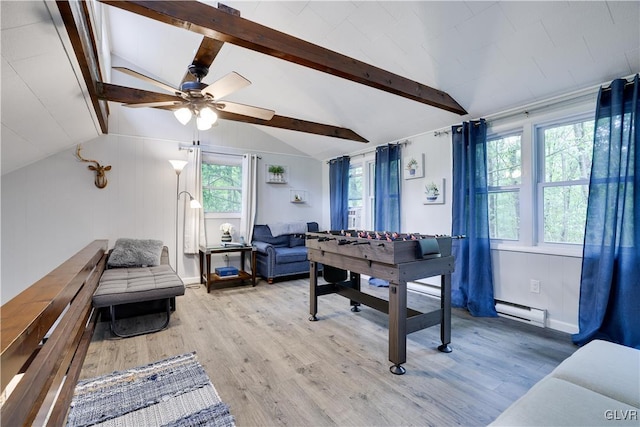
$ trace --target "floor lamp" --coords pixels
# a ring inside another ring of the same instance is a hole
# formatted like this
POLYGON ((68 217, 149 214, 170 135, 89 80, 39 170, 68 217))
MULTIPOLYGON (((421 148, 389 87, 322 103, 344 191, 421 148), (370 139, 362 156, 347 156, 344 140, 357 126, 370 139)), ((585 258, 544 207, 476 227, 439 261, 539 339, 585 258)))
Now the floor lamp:
POLYGON ((190 208, 198 209, 202 207, 200 203, 187 191, 180 192, 179 188, 179 178, 180 174, 188 162, 183 160, 169 160, 175 171, 177 179, 176 190, 177 197, 176 200, 175 230, 175 270, 178 275, 178 224, 179 204, 180 196, 185 193, 190 196, 190 208))

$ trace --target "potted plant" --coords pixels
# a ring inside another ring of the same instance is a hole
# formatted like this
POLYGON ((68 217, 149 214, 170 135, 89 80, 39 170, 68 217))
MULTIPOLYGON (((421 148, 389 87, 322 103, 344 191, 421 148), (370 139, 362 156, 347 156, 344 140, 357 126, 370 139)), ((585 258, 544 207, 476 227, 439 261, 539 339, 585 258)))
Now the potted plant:
POLYGON ((279 165, 270 165, 268 169, 269 173, 273 175, 273 180, 276 181, 282 181, 283 179, 283 175, 285 171, 283 166, 279 165))
POLYGON ((410 175, 415 175, 417 167, 418 167, 418 163, 416 159, 412 157, 408 162, 406 166, 406 168, 409 172, 410 175))

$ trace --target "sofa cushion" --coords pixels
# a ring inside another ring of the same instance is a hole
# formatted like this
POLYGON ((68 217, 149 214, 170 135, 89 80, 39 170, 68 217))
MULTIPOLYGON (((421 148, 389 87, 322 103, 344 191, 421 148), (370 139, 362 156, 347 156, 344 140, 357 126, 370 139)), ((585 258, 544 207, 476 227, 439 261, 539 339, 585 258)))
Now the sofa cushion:
POLYGON ((633 406, 640 408, 640 351, 632 348, 601 340, 593 340, 589 344, 578 349, 572 356, 564 361, 552 372, 551 376, 562 379, 592 390, 601 394, 633 406), (606 369, 603 369, 603 363, 607 363, 606 369))
POLYGON ((305 235, 293 234, 289 236, 289 247, 305 246, 306 242, 305 235))
POLYGON ((282 248, 278 249, 276 256, 276 261, 278 264, 282 264, 299 262, 307 260, 307 253, 306 246, 297 246, 292 248, 282 248))
POLYGON ((514 403, 493 422, 490 426, 601 426, 609 424, 615 419, 615 425, 638 425, 637 418, 632 417, 638 409, 564 380, 548 376, 535 385, 521 398, 514 403), (624 414, 629 414, 626 420, 621 420, 624 414))
POLYGON ((280 222, 272 223, 268 224, 272 235, 275 237, 283 235, 300 234, 304 234, 307 230, 307 223, 300 221, 291 221, 287 222, 280 222))
POLYGON ((252 239, 256 241, 260 241, 265 242, 277 247, 284 247, 289 245, 289 235, 284 235, 276 237, 273 237, 270 228, 266 225, 255 225, 252 239))

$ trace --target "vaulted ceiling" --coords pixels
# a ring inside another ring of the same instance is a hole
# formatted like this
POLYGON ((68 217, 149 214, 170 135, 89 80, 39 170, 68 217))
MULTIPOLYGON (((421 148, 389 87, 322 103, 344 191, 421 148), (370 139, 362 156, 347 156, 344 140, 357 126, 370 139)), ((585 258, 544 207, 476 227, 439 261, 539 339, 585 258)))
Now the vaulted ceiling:
MULTIPOLYGON (((640 2, 455 2, 263 1, 224 1, 247 19, 447 93, 469 113, 460 115, 228 43, 223 46, 204 81, 209 84, 234 70, 250 80, 253 84, 229 96, 227 100, 276 110, 276 114, 350 129, 377 145, 458 123, 463 119, 479 117, 599 84, 640 71, 640 2)), ((55 2, 47 1, 1 1, 2 26, 2 170, 3 174, 97 136, 100 128, 55 2)), ((146 18, 112 6, 96 4, 106 26, 97 33, 108 42, 112 65, 124 65, 177 88, 202 39, 201 34, 146 18)), ((253 126, 311 156, 323 159, 363 149, 363 143, 250 124, 240 126, 253 126)), ((110 102, 111 111, 161 120, 175 120, 170 111, 158 110, 142 113, 110 102)), ((156 92, 159 88, 113 70, 104 80, 156 92)), ((202 2, 215 7, 218 2, 202 2)))

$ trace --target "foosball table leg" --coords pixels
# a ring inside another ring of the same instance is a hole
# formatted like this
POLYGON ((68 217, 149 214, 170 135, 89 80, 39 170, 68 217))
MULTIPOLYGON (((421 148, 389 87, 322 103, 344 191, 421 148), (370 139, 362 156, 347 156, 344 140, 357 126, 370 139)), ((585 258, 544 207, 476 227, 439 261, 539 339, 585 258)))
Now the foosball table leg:
POLYGON ((310 314, 309 321, 316 321, 318 320, 316 316, 317 312, 318 301, 317 294, 317 287, 318 267, 316 261, 310 261, 310 314))
POLYGON ((395 364, 397 365, 392 365, 389 369, 392 374, 398 375, 402 375, 406 373, 406 369, 402 366, 399 364, 395 364))
POLYGON ((405 280, 398 283, 390 282, 389 287, 389 327, 389 359, 393 364, 390 368, 391 373, 398 375, 403 375, 406 371, 401 365, 406 362, 407 315, 407 285, 405 280))
POLYGON ((449 353, 453 351, 449 345, 451 341, 451 274, 446 274, 441 276, 441 319, 440 323, 441 329, 441 340, 442 344, 438 347, 438 350, 445 353, 449 353))
MULTIPOLYGON (((351 287, 360 293, 361 289, 360 284, 361 275, 358 273, 350 272, 350 277, 351 287)), ((353 312, 360 312, 360 310, 359 306, 362 305, 358 302, 353 300, 350 300, 351 310, 353 312)))

